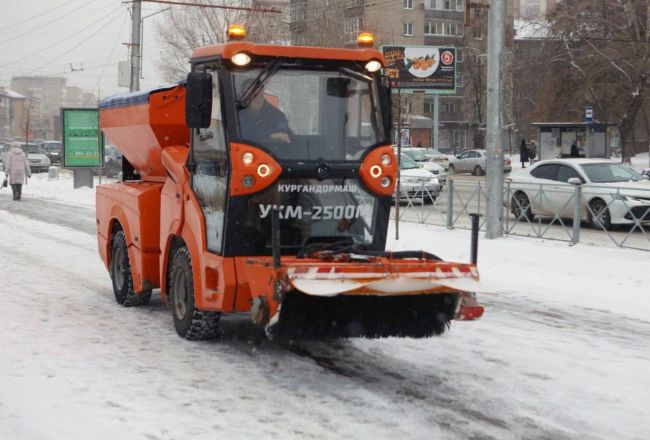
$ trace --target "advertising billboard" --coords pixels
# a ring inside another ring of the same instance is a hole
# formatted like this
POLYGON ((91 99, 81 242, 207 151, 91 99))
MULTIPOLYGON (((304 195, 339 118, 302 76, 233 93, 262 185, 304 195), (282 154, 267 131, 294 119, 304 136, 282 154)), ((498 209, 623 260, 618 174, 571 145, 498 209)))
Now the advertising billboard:
POLYGON ((74 168, 100 167, 102 164, 102 158, 103 140, 99 125, 98 109, 61 108, 61 116, 63 128, 63 154, 64 166, 74 168))
POLYGON ((390 78, 391 86, 395 89, 400 89, 401 93, 450 94, 456 93, 456 49, 451 47, 417 46, 383 46, 382 49, 386 62, 384 73, 386 77, 390 78))

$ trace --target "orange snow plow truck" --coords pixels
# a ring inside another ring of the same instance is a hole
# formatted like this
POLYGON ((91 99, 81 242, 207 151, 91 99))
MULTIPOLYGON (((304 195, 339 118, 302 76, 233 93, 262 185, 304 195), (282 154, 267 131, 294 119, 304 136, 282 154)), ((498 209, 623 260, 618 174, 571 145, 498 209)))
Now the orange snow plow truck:
POLYGON ((158 89, 115 96, 100 102, 100 126, 107 137, 123 154, 122 181, 97 186, 96 218, 99 252, 111 277, 115 298, 123 307, 147 303, 154 288, 159 288, 163 300, 171 308, 176 333, 189 340, 216 336, 221 313, 245 312, 272 337, 298 339, 353 337, 427 337, 444 332, 453 318, 479 316, 484 309, 475 303, 474 293, 481 289, 474 264, 449 263, 423 251, 386 252, 385 243, 398 170, 391 142, 390 89, 381 82, 382 53, 370 48, 338 49, 260 45, 237 41, 194 50, 191 60, 192 68, 185 81, 158 89))

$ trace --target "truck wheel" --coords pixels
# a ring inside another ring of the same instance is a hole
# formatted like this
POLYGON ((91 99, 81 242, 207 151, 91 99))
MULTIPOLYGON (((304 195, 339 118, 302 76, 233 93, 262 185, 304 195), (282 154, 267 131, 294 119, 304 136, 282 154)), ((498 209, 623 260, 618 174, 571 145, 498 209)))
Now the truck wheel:
POLYGON ((192 265, 188 249, 183 246, 176 251, 173 257, 169 283, 169 287, 174 325, 177 332, 181 337, 191 340, 209 339, 216 336, 218 332, 218 324, 221 313, 200 311, 195 308, 195 304, 192 265))
POLYGON ((147 290, 137 294, 133 289, 133 284, 126 240, 124 232, 120 230, 115 235, 113 240, 111 262, 111 274, 113 289, 117 303, 126 307, 135 306, 147 303, 151 297, 151 290, 147 290))

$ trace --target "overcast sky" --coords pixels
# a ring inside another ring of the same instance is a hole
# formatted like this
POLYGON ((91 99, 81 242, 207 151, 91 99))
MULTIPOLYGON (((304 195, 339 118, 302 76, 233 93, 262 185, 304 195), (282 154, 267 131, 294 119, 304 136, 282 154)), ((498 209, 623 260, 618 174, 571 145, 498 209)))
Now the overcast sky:
MULTIPOLYGON (((130 40, 131 23, 128 3, 124 3, 120 0, 0 0, 0 86, 10 87, 11 76, 30 75, 63 76, 68 79, 68 85, 81 87, 85 91, 97 94, 98 88, 102 97, 129 90, 117 87, 117 61, 128 59, 128 48, 124 44, 130 40)), ((143 79, 141 79, 141 88, 155 87, 163 82, 155 61, 162 56, 154 22, 161 19, 167 12, 163 12, 144 20, 143 79)), ((166 5, 144 2, 142 16, 146 16, 166 8, 166 5)))

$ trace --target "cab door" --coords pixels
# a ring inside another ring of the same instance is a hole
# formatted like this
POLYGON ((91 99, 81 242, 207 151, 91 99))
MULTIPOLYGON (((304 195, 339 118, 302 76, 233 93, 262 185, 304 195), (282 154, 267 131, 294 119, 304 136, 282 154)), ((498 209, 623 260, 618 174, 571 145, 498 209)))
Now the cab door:
POLYGON ((221 97, 219 74, 218 70, 205 69, 212 75, 212 102, 210 126, 206 128, 197 128, 192 130, 191 141, 192 145, 190 158, 191 182, 193 191, 199 201, 205 219, 207 248, 211 253, 222 254, 225 213, 226 209, 228 181, 228 164, 227 143, 225 135, 221 97))

